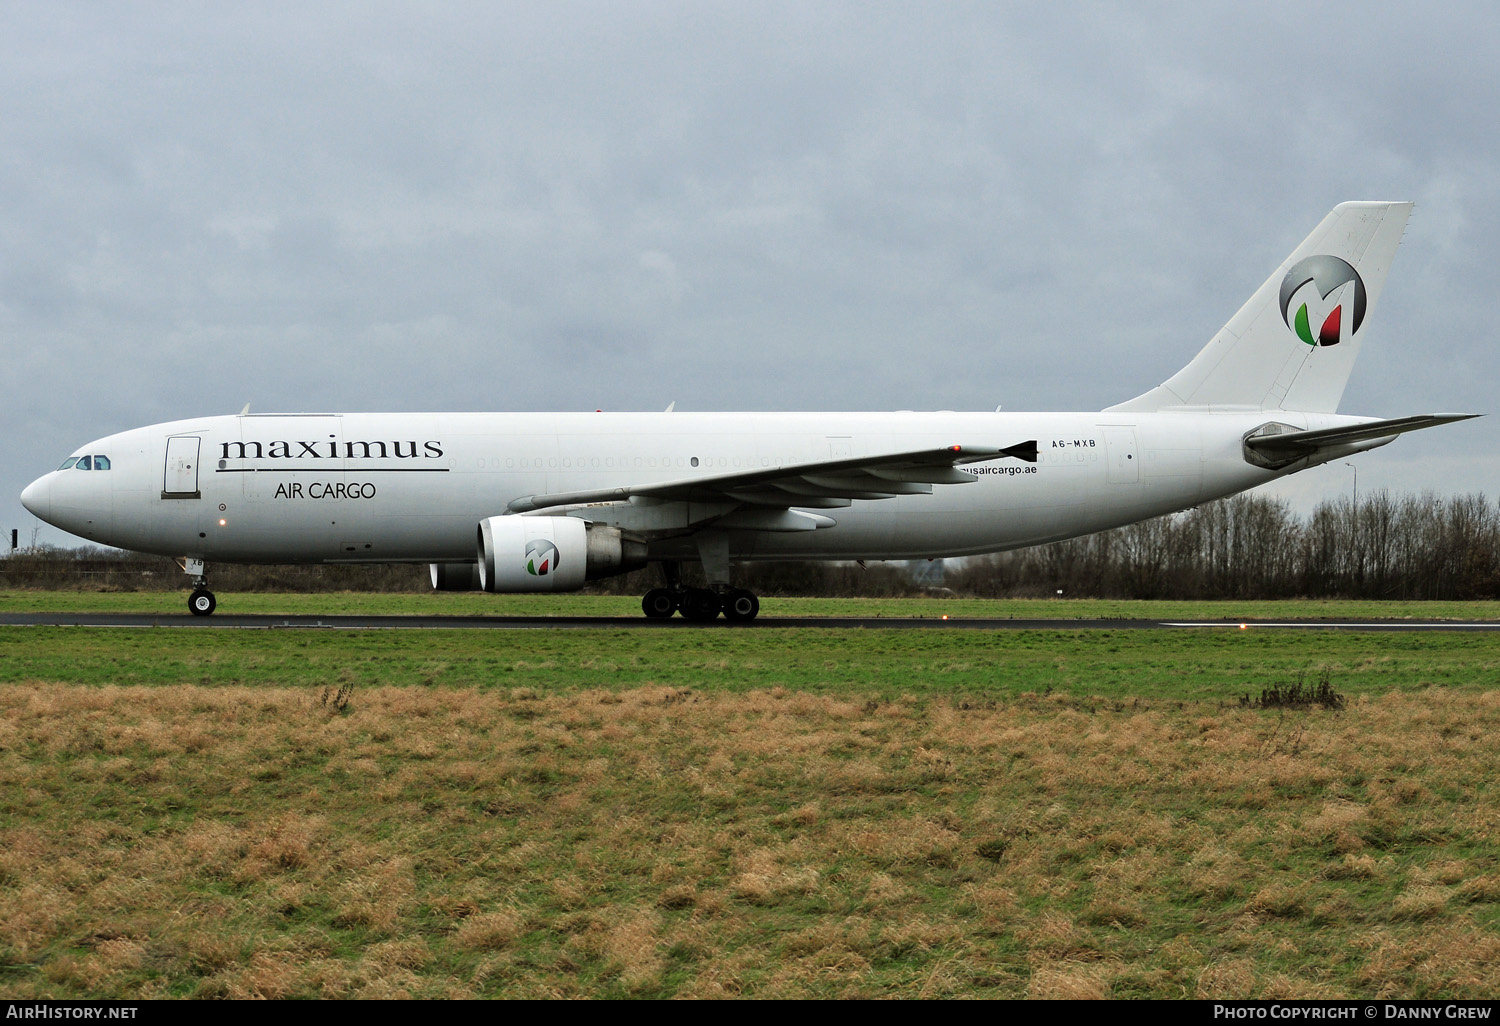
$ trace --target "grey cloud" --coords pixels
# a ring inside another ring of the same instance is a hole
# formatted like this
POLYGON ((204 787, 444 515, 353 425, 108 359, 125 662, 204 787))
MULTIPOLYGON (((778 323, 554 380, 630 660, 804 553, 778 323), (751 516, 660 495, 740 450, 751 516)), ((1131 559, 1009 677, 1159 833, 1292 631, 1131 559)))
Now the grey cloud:
MULTIPOLYGON (((0 411, 13 452, 0 481, 19 527, 18 490, 77 444, 111 431, 187 413, 280 408, 689 408, 1096 408, 1148 389, 1182 365, 1334 203, 1347 198, 1414 198, 1417 209, 1343 408, 1387 416, 1435 408, 1485 411, 1494 367, 1486 298, 1496 293, 1496 139, 1484 114, 1496 93, 1497 16, 1484 4, 1411 11, 1402 5, 621 4, 597 2, 121 7, 13 3, 0 10, 0 337, 16 359, 0 374, 9 400, 0 411), (108 368, 96 381, 69 375, 79 365, 108 368), (67 381, 66 400, 37 384, 67 381)), ((1440 447, 1462 442, 1414 436, 1364 459, 1370 477, 1500 494, 1500 465, 1478 458, 1447 482, 1440 447)), ((1496 450, 1488 421, 1462 429, 1479 452, 1496 450)))

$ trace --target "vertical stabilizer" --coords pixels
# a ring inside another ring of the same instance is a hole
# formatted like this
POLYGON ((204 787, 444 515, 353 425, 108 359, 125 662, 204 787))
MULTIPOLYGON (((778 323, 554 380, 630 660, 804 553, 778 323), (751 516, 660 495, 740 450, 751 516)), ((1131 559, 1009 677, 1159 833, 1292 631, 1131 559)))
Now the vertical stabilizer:
POLYGON ((1369 316, 1381 291, 1412 206, 1406 202, 1348 202, 1336 206, 1189 364, 1161 385, 1132 400, 1109 408, 1113 411, 1154 411, 1178 408, 1287 410, 1335 413, 1361 344, 1369 316))

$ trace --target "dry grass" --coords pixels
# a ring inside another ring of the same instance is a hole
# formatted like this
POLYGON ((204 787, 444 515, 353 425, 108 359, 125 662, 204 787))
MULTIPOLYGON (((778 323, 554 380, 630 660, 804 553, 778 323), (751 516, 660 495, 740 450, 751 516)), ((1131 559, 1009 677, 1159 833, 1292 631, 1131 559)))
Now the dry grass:
POLYGON ((1491 778, 1500 750, 1500 693, 1398 693, 1352 700, 1347 710, 1279 713, 1184 701, 1110 702, 1034 694, 977 708, 942 700, 766 689, 728 695, 657 686, 550 696, 530 689, 360 688, 342 713, 308 687, 82 687, 36 682, 0 688, 0 983, 8 997, 887 996, 1173 997, 1488 996, 1500 991, 1500 799, 1491 778))

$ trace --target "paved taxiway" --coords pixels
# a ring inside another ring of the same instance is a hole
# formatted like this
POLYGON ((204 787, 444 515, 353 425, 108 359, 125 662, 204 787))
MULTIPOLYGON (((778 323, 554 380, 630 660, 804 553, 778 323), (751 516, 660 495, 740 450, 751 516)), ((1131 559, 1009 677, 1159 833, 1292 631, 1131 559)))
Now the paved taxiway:
POLYGON ((135 628, 168 627, 191 629, 323 629, 346 630, 393 629, 653 629, 657 630, 813 628, 832 629, 1063 630, 1219 629, 1307 629, 1355 631, 1500 631, 1500 622, 1436 620, 1383 620, 1173 621, 1134 619, 1093 619, 762 617, 748 623, 697 624, 682 619, 654 620, 643 617, 429 616, 421 615, 389 616, 342 615, 308 616, 220 614, 209 617, 113 613, 0 613, 0 626, 67 626, 135 628))

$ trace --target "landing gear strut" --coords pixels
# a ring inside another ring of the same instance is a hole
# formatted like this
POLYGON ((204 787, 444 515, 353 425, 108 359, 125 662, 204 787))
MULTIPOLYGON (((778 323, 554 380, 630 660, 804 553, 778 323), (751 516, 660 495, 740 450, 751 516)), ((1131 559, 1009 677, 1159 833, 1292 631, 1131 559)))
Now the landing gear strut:
POLYGON ((194 588, 188 599, 188 609, 194 616, 207 616, 212 614, 216 607, 216 599, 212 592, 208 590, 204 559, 188 557, 178 563, 186 573, 192 577, 194 588))

